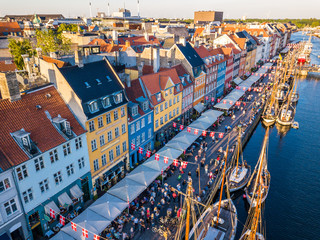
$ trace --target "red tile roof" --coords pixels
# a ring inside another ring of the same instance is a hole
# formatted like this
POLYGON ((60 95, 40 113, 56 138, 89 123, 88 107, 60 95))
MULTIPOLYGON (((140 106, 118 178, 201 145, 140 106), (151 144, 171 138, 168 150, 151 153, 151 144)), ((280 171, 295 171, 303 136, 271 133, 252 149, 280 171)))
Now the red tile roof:
POLYGON ((8 33, 13 32, 21 32, 21 29, 18 23, 16 22, 0 22, 0 36, 3 35, 4 32, 8 33))
MULTIPOLYGON (((224 56, 224 52, 220 49, 222 48, 217 48, 207 49, 206 47, 202 46, 198 47, 200 48, 195 48, 195 49, 201 58, 205 58, 211 56, 215 56, 219 54, 223 54, 224 56)), ((225 57, 223 60, 218 60, 216 59, 215 63, 213 60, 212 64, 207 65, 207 67, 210 67, 218 64, 224 61, 225 61, 225 57)))
POLYGON ((136 79, 131 81, 131 85, 130 87, 126 86, 126 88, 125 88, 127 96, 131 102, 136 102, 135 98, 136 99, 142 96, 143 98, 144 96, 144 94, 140 84, 139 79, 136 79))
POLYGON ((67 119, 70 123, 72 130, 77 136, 86 132, 78 122, 53 85, 42 88, 39 90, 22 95, 22 99, 12 102, 8 99, 0 100, 0 112, 1 110, 0 119, 1 124, 0 133, 0 148, 10 163, 7 164, 8 166, 13 164, 16 165, 20 164, 29 159, 28 155, 23 151, 10 134, 23 128, 25 131, 30 133, 30 137, 33 142, 37 143, 37 146, 42 153, 60 145, 67 140, 60 134, 46 115, 45 111, 48 111, 52 118, 56 117, 60 114, 62 118, 67 119), (37 104, 41 106, 41 110, 36 108, 37 104))
POLYGON ((124 45, 126 41, 129 41, 131 47, 132 46, 151 45, 160 45, 160 43, 158 39, 154 36, 149 36, 149 41, 146 40, 144 36, 135 36, 133 37, 120 37, 118 38, 119 44, 123 44, 124 45))
POLYGON ((0 72, 15 71, 17 68, 14 62, 10 61, 0 61, 0 72))
POLYGON ((244 50, 245 49, 246 39, 247 38, 239 38, 233 35, 229 35, 230 38, 238 45, 241 50, 244 50))
POLYGON ((127 47, 126 45, 110 43, 107 43, 105 40, 97 38, 98 39, 93 39, 92 41, 87 44, 90 45, 99 45, 100 47, 100 51, 103 52, 109 52, 107 53, 118 51, 126 51, 127 47))
POLYGON ((59 59, 54 59, 50 57, 46 56, 42 56, 42 59, 47 62, 50 63, 54 63, 56 64, 58 68, 62 68, 63 67, 68 66, 68 63, 63 61, 57 60, 59 59))
POLYGON ((191 85, 193 85, 192 77, 183 66, 184 65, 180 64, 172 67, 175 68, 179 77, 181 76, 181 77, 185 75, 186 74, 190 76, 190 82, 186 81, 185 80, 185 85, 183 87, 185 88, 191 85))
POLYGON ((197 28, 194 34, 194 38, 198 37, 203 33, 204 29, 205 28, 197 28))

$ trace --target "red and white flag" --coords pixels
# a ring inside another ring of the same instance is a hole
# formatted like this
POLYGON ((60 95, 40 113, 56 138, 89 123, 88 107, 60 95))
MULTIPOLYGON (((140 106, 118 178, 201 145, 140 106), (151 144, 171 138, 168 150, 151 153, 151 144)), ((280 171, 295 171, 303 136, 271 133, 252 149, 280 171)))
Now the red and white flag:
POLYGON ((219 133, 219 138, 223 138, 224 133, 223 135, 223 133, 219 133))
POLYGON ((210 97, 206 96, 206 100, 209 100, 209 98, 210 97))
POLYGON ((217 101, 219 104, 221 100, 219 99, 217 99, 217 101))
POLYGON ((131 143, 131 150, 135 150, 135 144, 131 143))
POLYGON ((160 158, 159 154, 155 154, 155 160, 158 161, 159 161, 160 158))
POLYGON ((236 106, 240 106, 240 102, 238 100, 236 103, 236 106))
POLYGON ((214 132, 210 132, 210 137, 213 137, 214 136, 214 132))
POLYGON ((173 122, 173 126, 175 129, 177 125, 176 122, 173 122))
POLYGON ((233 101, 229 101, 229 104, 232 105, 233 105, 233 101))
POLYGON ((61 215, 60 214, 59 222, 63 227, 65 224, 65 217, 61 215))
POLYGON ((194 132, 195 135, 199 134, 198 133, 198 129, 195 129, 194 132))
POLYGON ((147 150, 146 154, 147 155, 145 156, 149 158, 151 155, 151 151, 149 150, 147 150))
POLYGON ((187 166, 187 162, 182 162, 182 166, 181 164, 182 168, 186 168, 187 166))
POLYGON ((243 91, 247 90, 246 89, 246 87, 243 87, 243 91))
POLYGON ((168 164, 168 157, 164 157, 164 163, 167 164, 168 164))
POLYGON ((73 229, 76 233, 77 231, 77 227, 75 223, 71 222, 72 231, 73 229))
POLYGON ((249 86, 248 91, 251 91, 253 89, 250 87, 249 86))
POLYGON ((87 230, 83 228, 82 229, 82 233, 83 237, 88 238, 88 230, 87 230))
POLYGON ((215 100, 215 98, 213 96, 211 99, 211 102, 214 102, 215 100))
POLYGON ((55 218, 55 211, 54 210, 50 208, 50 216, 51 218, 55 218))
POLYGON ((187 127, 187 132, 191 133, 189 132, 191 132, 191 128, 189 127, 187 127))
POLYGON ((183 130, 184 128, 184 126, 182 125, 180 125, 180 130, 183 130))
POLYGON ((223 100, 223 104, 226 104, 228 102, 225 100, 223 100))
POLYGON ((100 240, 100 236, 95 234, 94 235, 94 239, 92 240, 100 240))
POLYGON ((176 159, 173 160, 173 165, 177 167, 179 166, 179 161, 176 159))
POLYGON ((139 147, 138 151, 141 155, 143 152, 143 148, 141 147, 139 147))

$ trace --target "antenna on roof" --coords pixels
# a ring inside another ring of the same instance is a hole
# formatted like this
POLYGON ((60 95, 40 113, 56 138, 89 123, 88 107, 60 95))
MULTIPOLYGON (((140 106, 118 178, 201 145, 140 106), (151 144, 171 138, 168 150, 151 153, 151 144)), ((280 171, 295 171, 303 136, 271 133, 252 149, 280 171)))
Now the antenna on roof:
POLYGON ((90 14, 90 18, 94 17, 93 16, 92 13, 92 9, 91 2, 89 2, 89 6, 90 14))
POLYGON ((140 13, 139 0, 137 0, 137 4, 138 16, 140 19, 140 13))
POLYGON ((110 3, 108 1, 108 18, 110 15, 110 3))

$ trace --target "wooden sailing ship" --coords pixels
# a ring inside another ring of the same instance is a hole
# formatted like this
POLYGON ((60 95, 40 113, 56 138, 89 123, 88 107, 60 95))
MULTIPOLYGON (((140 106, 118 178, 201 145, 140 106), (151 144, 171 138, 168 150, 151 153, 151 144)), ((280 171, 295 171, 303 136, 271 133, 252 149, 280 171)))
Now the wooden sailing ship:
POLYGON ((246 196, 247 201, 249 202, 250 206, 255 206, 257 203, 255 199, 255 197, 260 186, 261 184, 262 192, 261 203, 263 203, 267 197, 269 191, 270 185, 271 176, 267 168, 267 149, 269 134, 269 127, 267 127, 267 128, 263 142, 261 151, 257 164, 245 190, 246 196))
POLYGON ((246 163, 243 159, 242 150, 241 137, 241 133, 242 131, 240 126, 238 129, 239 134, 238 135, 235 159, 235 165, 229 172, 228 176, 229 182, 228 180, 229 186, 229 191, 232 192, 239 190, 245 187, 249 180, 251 175, 251 166, 246 163), (241 156, 241 164, 239 164, 239 159, 241 156))

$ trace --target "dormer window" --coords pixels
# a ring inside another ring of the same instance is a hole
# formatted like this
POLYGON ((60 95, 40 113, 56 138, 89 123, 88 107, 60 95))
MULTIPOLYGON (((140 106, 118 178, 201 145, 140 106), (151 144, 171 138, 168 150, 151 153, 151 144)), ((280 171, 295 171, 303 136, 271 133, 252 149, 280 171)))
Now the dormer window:
POLYGON ((70 122, 67 121, 67 120, 63 118, 59 115, 57 115, 59 116, 52 119, 52 120, 56 127, 62 132, 68 136, 71 136, 72 134, 71 128, 70 126, 70 122))
POLYGON ((122 101, 122 93, 117 93, 119 94, 114 95, 114 100, 116 104, 123 102, 122 101))
POLYGON ((22 129, 13 133, 12 135, 21 147, 26 151, 32 155, 33 155, 39 152, 38 151, 35 145, 31 140, 30 137, 30 133, 26 132, 22 127, 22 129))
POLYGON ((145 103, 144 101, 142 105, 143 111, 147 111, 149 107, 148 106, 148 101, 145 101, 145 103))
POLYGON ((179 83, 176 87, 177 92, 181 91, 180 90, 180 86, 179 83))
POLYGON ((132 116, 136 116, 138 113, 138 106, 133 106, 131 112, 132 110, 132 116))
POLYGON ((88 105, 89 109, 91 113, 97 112, 99 110, 98 105, 96 101, 91 101, 88 105))
POLYGON ((158 93, 157 96, 157 101, 160 102, 161 100, 161 93, 158 93))
POLYGON ((105 97, 101 99, 103 107, 106 108, 110 106, 111 105, 110 102, 110 98, 109 97, 105 97))

